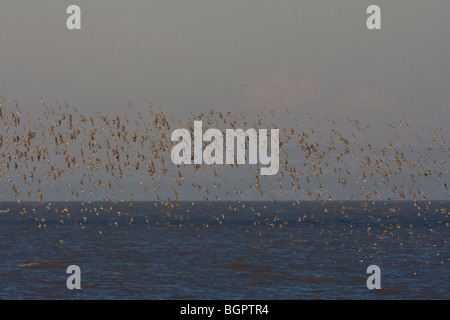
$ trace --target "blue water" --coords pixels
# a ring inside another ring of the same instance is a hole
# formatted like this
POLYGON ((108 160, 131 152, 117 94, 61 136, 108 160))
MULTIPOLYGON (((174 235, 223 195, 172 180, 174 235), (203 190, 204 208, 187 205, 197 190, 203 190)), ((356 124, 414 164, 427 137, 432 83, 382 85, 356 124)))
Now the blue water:
POLYGON ((0 203, 0 209, 9 208, 9 212, 0 214, 0 298, 7 299, 358 299, 450 299, 450 278, 448 241, 450 233, 448 203, 436 201, 432 202, 388 202, 371 202, 364 206, 359 202, 302 202, 294 206, 289 202, 250 202, 245 204, 233 202, 181 202, 166 206, 150 202, 124 203, 83 203, 79 202, 41 203, 0 203), (69 290, 66 286, 67 275, 66 270, 69 265, 78 265, 81 270, 81 290, 69 290), (381 268, 381 290, 368 290, 366 268, 373 263, 381 268))

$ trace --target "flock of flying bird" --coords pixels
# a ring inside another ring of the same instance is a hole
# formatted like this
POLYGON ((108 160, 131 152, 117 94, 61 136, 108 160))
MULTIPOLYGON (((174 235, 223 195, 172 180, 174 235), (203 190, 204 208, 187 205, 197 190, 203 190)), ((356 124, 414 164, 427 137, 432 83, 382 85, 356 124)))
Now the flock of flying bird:
MULTIPOLYGON (((280 199, 289 199, 289 205, 298 206, 307 200, 313 200, 322 205, 315 208, 323 213, 333 210, 346 215, 346 203, 339 208, 327 206, 333 193, 344 194, 344 199, 361 201, 362 208, 366 208, 376 200, 411 199, 420 210, 420 201, 427 200, 425 207, 429 209, 428 197, 444 199, 440 213, 447 217, 446 200, 448 196, 447 180, 448 175, 447 162, 450 149, 441 128, 423 127, 417 131, 405 122, 389 124, 393 141, 383 145, 370 143, 366 137, 371 126, 364 126, 360 121, 347 118, 314 120, 310 114, 297 120, 288 109, 278 112, 292 121, 292 126, 280 128, 269 122, 275 120, 276 112, 257 115, 253 122, 248 122, 243 114, 226 113, 210 110, 207 114, 193 115, 184 123, 166 115, 161 108, 155 110, 151 104, 145 113, 137 112, 130 101, 126 113, 120 117, 99 113, 85 115, 67 104, 50 106, 42 99, 42 116, 33 115, 29 108, 23 111, 16 100, 11 108, 5 98, 0 96, 0 201, 13 197, 20 202, 35 201, 40 204, 60 193, 72 199, 91 202, 102 196, 103 205, 90 209, 84 208, 84 217, 75 224, 81 226, 86 222, 88 214, 111 213, 113 207, 108 202, 132 208, 135 195, 127 191, 139 190, 159 208, 163 216, 175 218, 178 225, 188 224, 190 211, 195 211, 194 202, 181 205, 182 195, 189 188, 206 200, 213 217, 219 223, 227 219, 223 213, 211 208, 212 201, 225 200, 231 213, 246 211, 260 215, 249 201, 258 200, 276 202, 280 199), (174 165, 170 158, 172 146, 171 132, 178 128, 188 128, 192 133, 194 120, 203 120, 203 127, 252 128, 278 128, 280 133, 280 169, 276 176, 259 176, 259 165, 174 165), (407 135, 407 139, 401 139, 400 133, 407 135)), ((274 213, 274 219, 262 219, 269 230, 282 230, 286 223, 274 213)), ((71 215, 68 208, 58 209, 49 202, 46 211, 58 213, 61 224, 71 215)), ((344 227, 343 236, 348 236, 354 229, 344 227)), ((39 227, 46 226, 45 219, 36 219, 39 227)), ((390 234, 395 226, 389 225, 384 232, 390 234)), ((116 211, 117 217, 121 217, 124 212, 116 211)), ((389 212, 396 211, 394 203, 389 212)), ((109 224, 117 226, 117 221, 109 224)))
POLYGON ((43 117, 32 116, 30 109, 21 112, 17 100, 13 108, 7 107, 5 98, 1 97, 0 106, 0 119, 3 128, 0 135, 0 202, 8 190, 15 199, 33 199, 43 202, 46 192, 68 194, 67 198, 85 200, 98 198, 99 194, 110 195, 102 199, 119 199, 123 202, 128 197, 134 200, 134 194, 126 194, 124 189, 137 190, 124 185, 132 183, 154 200, 170 202, 180 199, 181 187, 188 184, 207 200, 228 200, 233 199, 274 200, 288 197, 296 201, 305 200, 327 201, 332 199, 330 190, 339 191, 349 200, 360 199, 367 201, 388 198, 423 200, 438 193, 441 198, 448 198, 448 187, 445 180, 448 175, 447 163, 449 148, 439 127, 435 128, 423 126, 421 134, 407 123, 395 123, 390 125, 394 141, 382 146, 373 146, 364 136, 371 126, 363 126, 360 121, 349 119, 314 121, 308 113, 309 123, 300 125, 287 108, 285 112, 293 121, 293 127, 280 129, 280 170, 275 177, 260 177, 258 165, 247 165, 248 173, 243 171, 243 165, 173 165, 170 160, 172 129, 187 127, 193 132, 193 120, 203 120, 205 126, 240 128, 277 127, 266 122, 276 114, 273 110, 268 117, 259 114, 253 123, 248 123, 243 114, 222 113, 211 110, 208 114, 193 115, 184 126, 181 121, 165 115, 161 108, 155 112, 150 104, 146 115, 138 112, 132 117, 133 105, 129 102, 129 110, 123 117, 106 115, 98 112, 93 116, 83 115, 67 104, 50 107, 42 99, 43 117), (422 149, 414 147, 400 139, 399 129, 408 129, 417 142, 425 145, 422 149), (235 175, 230 167, 240 167, 235 175))

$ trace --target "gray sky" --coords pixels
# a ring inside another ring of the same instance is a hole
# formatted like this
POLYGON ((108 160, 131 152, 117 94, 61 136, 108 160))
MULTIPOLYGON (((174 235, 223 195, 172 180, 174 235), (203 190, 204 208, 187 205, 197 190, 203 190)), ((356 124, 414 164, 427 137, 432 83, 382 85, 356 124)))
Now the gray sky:
POLYGON ((308 111, 317 118, 351 116, 371 125, 373 129, 372 143, 383 140, 388 123, 401 120, 416 125, 441 125, 447 137, 450 117, 450 21, 450 0, 421 1, 417 0, 374 1, 356 0, 319 0, 309 1, 291 0, 229 0, 225 1, 197 0, 152 1, 142 0, 119 1, 1 0, 0 9, 0 94, 30 109, 39 108, 41 96, 50 104, 66 101, 83 112, 121 113, 129 100, 144 111, 150 101, 171 116, 203 112, 210 109, 225 111, 241 111, 247 114, 288 107, 301 119, 308 111), (382 30, 371 31, 366 28, 366 7, 374 3, 381 7, 382 30), (66 28, 66 8, 72 4, 80 5, 82 30, 72 32, 66 28))
POLYGON ((329 115, 350 113, 361 118, 365 116, 381 120, 408 118, 421 124, 446 124, 449 119, 450 99, 450 44, 448 15, 450 2, 445 0, 419 1, 412 0, 378 1, 345 0, 285 1, 246 0, 210 1, 203 0, 175 1, 75 1, 82 9, 82 31, 66 30, 66 9, 73 1, 31 1, 3 0, 0 12, 0 93, 11 100, 16 99, 23 105, 33 106, 42 96, 49 102, 65 100, 83 110, 120 111, 130 99, 139 107, 151 102, 170 112, 199 112, 210 108, 231 110, 277 108, 287 105, 300 111, 314 111, 329 115), (375 1, 382 9, 382 31, 369 31, 366 27, 366 8, 375 1))

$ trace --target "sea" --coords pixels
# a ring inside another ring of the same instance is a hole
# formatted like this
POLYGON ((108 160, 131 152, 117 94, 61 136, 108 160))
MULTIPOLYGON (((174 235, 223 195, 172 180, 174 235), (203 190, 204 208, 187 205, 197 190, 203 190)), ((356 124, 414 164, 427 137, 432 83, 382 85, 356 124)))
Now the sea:
POLYGON ((0 299, 200 300, 232 300, 401 299, 450 299, 449 204, 445 201, 319 201, 251 202, 238 201, 124 202, 103 201, 99 202, 0 202, 0 299), (72 275, 67 269, 73 265, 78 266, 80 289, 69 289, 68 280, 72 275), (373 265, 378 266, 379 289, 368 286, 373 265))

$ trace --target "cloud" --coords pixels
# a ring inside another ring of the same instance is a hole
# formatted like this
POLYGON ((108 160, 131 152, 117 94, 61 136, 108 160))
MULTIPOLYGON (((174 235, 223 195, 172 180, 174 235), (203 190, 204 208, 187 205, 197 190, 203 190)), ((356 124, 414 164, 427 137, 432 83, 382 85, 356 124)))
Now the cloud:
POLYGON ((440 112, 438 113, 442 114, 446 113, 450 111, 450 98, 449 98, 447 99, 446 99, 440 104, 438 109, 437 112, 440 112))
POLYGON ((380 90, 376 88, 364 88, 353 94, 345 94, 337 97, 334 103, 332 101, 329 106, 336 109, 336 111, 343 112, 349 112, 359 110, 385 112, 391 110, 393 106, 393 101, 389 98, 380 90))
POLYGON ((321 87, 316 79, 310 78, 294 78, 289 76, 283 71, 277 71, 279 72, 260 76, 254 76, 250 82, 245 92, 242 102, 243 106, 256 108, 267 107, 275 108, 280 107, 293 107, 298 106, 306 102, 317 100, 320 96, 321 87))

